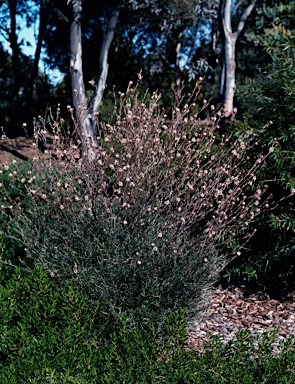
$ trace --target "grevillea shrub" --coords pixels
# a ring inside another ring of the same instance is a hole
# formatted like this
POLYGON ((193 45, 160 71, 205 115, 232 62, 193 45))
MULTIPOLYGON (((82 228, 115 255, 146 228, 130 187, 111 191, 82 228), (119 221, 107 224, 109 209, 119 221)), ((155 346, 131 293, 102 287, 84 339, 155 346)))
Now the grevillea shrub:
POLYGON ((251 167, 247 167, 247 148, 251 147, 252 137, 250 130, 236 139, 219 136, 218 122, 221 112, 215 112, 206 120, 201 121, 195 111, 195 104, 191 101, 181 106, 174 106, 166 113, 157 106, 160 96, 155 93, 147 100, 138 100, 136 88, 129 86, 126 95, 121 94, 109 124, 100 123, 96 146, 98 159, 91 164, 81 161, 78 150, 79 141, 59 137, 62 121, 57 115, 49 125, 47 121, 36 132, 36 137, 51 143, 45 156, 34 159, 32 169, 22 176, 18 200, 9 199, 7 192, 19 177, 17 165, 6 165, 2 172, 1 192, 2 216, 7 222, 6 234, 22 242, 26 250, 26 256, 39 262, 55 281, 61 283, 68 279, 74 280, 83 292, 100 301, 104 310, 115 315, 121 312, 140 317, 141 321, 162 318, 167 313, 184 307, 190 317, 197 315, 206 300, 208 288, 217 278, 219 273, 247 239, 246 230, 248 225, 261 210, 263 190, 253 188, 257 171, 265 160, 261 155, 251 167), (23 206, 22 199, 30 197, 30 205, 23 206))

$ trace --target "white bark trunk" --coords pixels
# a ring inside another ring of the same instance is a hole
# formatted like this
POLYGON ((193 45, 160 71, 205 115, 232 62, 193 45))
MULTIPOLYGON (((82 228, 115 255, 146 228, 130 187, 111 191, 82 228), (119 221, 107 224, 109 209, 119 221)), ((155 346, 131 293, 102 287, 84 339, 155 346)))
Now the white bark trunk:
POLYGON ((229 117, 232 115, 234 106, 233 105, 234 95, 236 86, 235 81, 235 72, 236 68, 235 55, 235 48, 236 40, 232 34, 225 37, 224 48, 224 59, 222 73, 223 82, 222 89, 223 93, 222 94, 222 101, 225 117, 229 117))
POLYGON ((73 99, 73 103, 75 110, 75 115, 78 127, 78 129, 81 141, 81 149, 83 160, 94 161, 96 156, 95 150, 96 142, 96 135, 95 128, 89 118, 87 109, 88 105, 83 77, 82 56, 82 42, 81 23, 82 1, 73 1, 73 15, 74 19, 71 25, 70 37, 71 55, 70 68, 73 99))
POLYGON ((114 33, 118 18, 119 14, 119 6, 112 11, 109 21, 107 30, 103 40, 100 53, 99 72, 96 84, 96 88, 91 98, 90 103, 90 109, 89 111, 91 115, 98 110, 101 103, 103 94, 105 87, 108 71, 109 66, 108 61, 108 52, 112 41, 114 36, 114 33))
POLYGON ((237 28, 235 32, 232 32, 231 19, 231 12, 232 0, 222 0, 221 12, 222 24, 224 35, 224 46, 223 65, 220 80, 220 94, 225 116, 227 118, 233 115, 234 103, 233 105, 235 89, 236 89, 235 78, 236 65, 235 58, 235 48, 237 39, 244 27, 246 21, 253 9, 257 0, 252 0, 250 5, 245 10, 240 20, 237 28))
POLYGON ((81 147, 82 157, 84 161, 93 162, 97 156, 97 121, 94 114, 98 109, 100 105, 107 77, 108 69, 108 51, 113 38, 116 25, 119 13, 119 9, 114 9, 109 20, 108 28, 103 41, 100 54, 100 68, 95 90, 88 105, 83 76, 82 57, 82 41, 81 22, 82 0, 73 0, 73 21, 71 25, 70 37, 71 55, 70 68, 73 99, 73 103, 75 110, 75 115, 81 142, 81 147))

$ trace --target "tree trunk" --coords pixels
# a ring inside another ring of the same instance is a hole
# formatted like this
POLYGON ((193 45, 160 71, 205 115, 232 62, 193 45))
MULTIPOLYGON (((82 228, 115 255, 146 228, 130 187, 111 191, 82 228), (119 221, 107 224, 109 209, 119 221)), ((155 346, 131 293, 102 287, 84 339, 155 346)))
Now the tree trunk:
POLYGON ((119 14, 119 7, 113 10, 110 17, 107 30, 102 43, 100 54, 99 72, 95 90, 88 105, 83 76, 82 57, 82 41, 81 22, 82 0, 75 0, 73 3, 73 20, 70 33, 71 57, 70 67, 72 88, 73 98, 73 102, 78 129, 81 141, 81 149, 83 161, 93 162, 97 158, 97 153, 96 149, 97 145, 97 120, 95 114, 99 107, 101 102, 103 93, 105 87, 108 71, 108 51, 114 36, 114 32, 119 14))
POLYGON ((220 93, 221 91, 221 99, 224 111, 225 117, 230 117, 233 112, 233 102, 236 85, 235 82, 235 72, 236 68, 235 55, 235 48, 236 40, 233 34, 229 35, 229 34, 225 36, 224 47, 224 57, 221 78, 220 93))
POLYGON ((44 35, 46 28, 46 24, 47 20, 45 2, 47 0, 40 0, 39 19, 39 28, 37 44, 34 59, 31 75, 29 91, 28 110, 30 117, 36 116, 37 112, 37 108, 39 99, 37 85, 37 81, 39 70, 39 63, 40 59, 44 35))
POLYGON ((90 107, 89 112, 92 116, 93 113, 97 111, 101 103, 103 94, 105 87, 108 71, 109 66, 108 61, 108 53, 111 43, 113 39, 116 26, 118 19, 120 8, 120 6, 118 6, 112 10, 109 20, 107 30, 104 36, 100 52, 99 71, 95 90, 91 98, 90 103, 90 107))
POLYGON ((78 129, 81 141, 81 148, 83 159, 89 158, 92 162, 95 158, 94 148, 96 144, 96 138, 95 131, 91 125, 88 115, 87 106, 88 108, 86 94, 83 77, 82 60, 82 42, 81 23, 82 1, 73 1, 73 21, 71 25, 70 36, 71 55, 70 68, 73 99, 73 103, 75 110, 75 115, 78 127, 78 129))
POLYGON ((20 51, 17 39, 16 27, 17 27, 16 23, 17 1, 18 0, 9 0, 8 3, 10 14, 10 24, 9 40, 12 51, 13 68, 14 80, 13 85, 14 83, 14 90, 13 92, 15 97, 18 99, 18 93, 20 89, 21 85, 21 83, 20 78, 21 80, 20 71, 20 51))
POLYGON ((223 64, 220 79, 220 94, 225 116, 227 118, 233 116, 234 104, 233 105, 235 91, 236 87, 235 80, 236 63, 235 58, 235 51, 236 41, 243 29, 246 21, 253 9, 257 0, 252 0, 249 6, 245 10, 240 20, 237 28, 235 32, 232 31, 231 20, 231 12, 232 0, 223 0, 221 4, 221 18, 224 37, 223 58, 223 64))

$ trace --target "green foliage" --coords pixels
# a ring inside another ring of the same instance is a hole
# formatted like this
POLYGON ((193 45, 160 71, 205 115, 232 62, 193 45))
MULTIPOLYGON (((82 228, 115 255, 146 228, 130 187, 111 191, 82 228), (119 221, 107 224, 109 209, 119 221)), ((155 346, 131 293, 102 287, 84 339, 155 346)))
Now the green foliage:
POLYGON ((43 269, 37 266, 28 273, 16 268, 1 267, 1 292, 0 297, 1 303, 0 316, 1 330, 0 343, 1 347, 0 358, 1 373, 0 377, 1 383, 37 382, 41 380, 55 380, 52 382, 83 382, 89 380, 96 382, 95 378, 99 378, 99 382, 131 382, 141 375, 145 375, 150 366, 156 361, 160 353, 165 353, 177 349, 178 344, 183 343, 185 318, 184 313, 179 313, 179 318, 167 319, 167 335, 163 342, 163 347, 158 344, 156 338, 157 332, 155 324, 151 324, 143 330, 130 328, 127 320, 123 317, 115 324, 97 302, 92 302, 75 288, 72 283, 67 283, 63 289, 58 291, 54 289, 51 280, 43 269), (175 333, 175 325, 177 321, 178 327, 179 333, 175 333))
POLYGON ((259 40, 272 59, 271 64, 264 68, 261 73, 256 79, 249 81, 247 86, 240 95, 240 99, 247 111, 245 122, 237 124, 235 128, 238 132, 248 129, 249 125, 255 128, 260 139, 259 144, 252 152, 253 156, 259 151, 271 151, 266 166, 262 171, 259 178, 269 185, 269 192, 277 203, 269 212, 265 212, 255 223, 256 232, 242 258, 231 265, 226 273, 232 281, 240 280, 252 290, 259 289, 265 289, 278 296, 286 291, 292 292, 294 288, 295 274, 294 233, 295 217, 294 212, 295 170, 295 131, 294 127, 295 109, 294 97, 295 93, 294 73, 295 69, 294 61, 295 45, 293 33, 284 33, 294 26, 294 1, 287 4, 282 4, 277 7, 265 7, 260 10, 261 19, 257 20, 258 25, 265 26, 269 17, 273 20, 272 26, 259 35, 259 40))
MULTIPOLYGON (((195 112, 196 105, 172 106, 170 120, 158 104, 159 96, 155 92, 145 100, 138 97, 137 90, 129 85, 126 95, 122 94, 114 112, 114 120, 107 124, 101 123, 97 147, 98 159, 92 164, 80 162, 77 145, 68 140, 62 140, 57 134, 60 120, 57 119, 51 136, 53 144, 48 157, 34 162, 24 175, 15 163, 2 171, 3 181, 0 193, 3 221, 7 224, 2 233, 13 239, 17 239, 26 249, 27 258, 38 261, 61 286, 66 279, 72 279, 83 292, 99 301, 105 310, 116 318, 121 312, 128 313, 130 318, 138 318, 147 323, 151 320, 161 321, 166 314, 185 308, 189 317, 193 317, 203 310, 207 287, 213 283, 228 260, 227 250, 240 248, 239 235, 243 232, 243 242, 247 226, 260 211, 263 204, 263 188, 251 191, 257 170, 265 160, 260 155, 249 169, 244 160, 252 138, 250 130, 229 141, 216 139, 219 112, 213 112, 209 120, 201 122, 195 112), (19 195, 17 202, 13 200, 12 191, 14 187, 19 195), (27 206, 24 199, 31 200, 27 206)), ((45 125, 39 133, 50 135, 45 125)))
POLYGON ((68 383, 82 384, 97 383, 152 383, 180 383, 217 384, 238 382, 242 384, 267 383, 293 383, 295 379, 295 361, 294 338, 280 344, 280 354, 276 357, 271 354, 275 338, 275 332, 269 335, 265 334, 258 340, 253 340, 248 331, 238 332, 234 339, 226 345, 222 342, 222 338, 214 338, 200 351, 188 351, 184 350, 186 320, 184 311, 166 318, 165 338, 159 343, 156 323, 150 323, 148 327, 139 322, 134 328, 124 316, 115 324, 97 301, 91 301, 68 282, 62 290, 56 290, 46 272, 38 266, 28 272, 2 265, 0 273, 0 380, 2 384, 41 383, 63 384, 68 383))
MULTIPOLYGON (((266 67, 258 78, 248 84, 246 91, 243 96, 248 106, 248 123, 257 127, 265 126, 261 133, 261 145, 265 148, 274 147, 274 149, 268 167, 266 179, 274 179, 276 183, 285 188, 291 189, 295 187, 294 171, 295 161, 294 151, 295 135, 295 129, 293 124, 295 107, 294 99, 295 91, 294 73, 295 67, 294 63, 295 43, 291 33, 287 36, 275 29, 274 23, 271 30, 274 35, 266 32, 260 35, 260 40, 267 53, 271 56, 272 62, 266 67), (278 42, 274 44, 276 37, 278 42)), ((281 5, 274 8, 268 8, 264 7, 261 11, 264 16, 260 21, 264 20, 270 13, 277 23, 283 27, 288 27, 290 21, 294 26, 294 14, 292 10, 295 6, 294 2, 290 2, 286 5, 281 5)))
POLYGON ((257 9, 256 23, 254 33, 248 35, 248 39, 254 41, 257 45, 261 44, 275 48, 280 48, 281 44, 285 42, 285 40, 294 34, 294 23, 295 1, 289 1, 285 3, 280 1, 274 1, 272 5, 263 4, 262 7, 257 9))
POLYGON ((24 247, 22 243, 16 239, 8 237, 2 232, 8 225, 10 221, 10 216, 3 213, 7 213, 9 209, 8 206, 13 205, 21 207, 24 212, 29 212, 32 208, 31 200, 27 194, 23 181, 27 178, 31 181, 37 177, 33 173, 32 162, 30 161, 25 162, 18 160, 13 160, 12 164, 14 169, 10 169, 9 165, 5 164, 0 170, 0 189, 5 191, 6 195, 1 204, 2 214, 0 216, 0 230, 1 246, 2 250, 1 255, 2 261, 14 264, 15 265, 19 265, 24 257, 25 256, 24 247), (15 174, 16 169, 19 177, 14 178, 15 174), (11 183, 11 177, 15 179, 13 183, 11 183))

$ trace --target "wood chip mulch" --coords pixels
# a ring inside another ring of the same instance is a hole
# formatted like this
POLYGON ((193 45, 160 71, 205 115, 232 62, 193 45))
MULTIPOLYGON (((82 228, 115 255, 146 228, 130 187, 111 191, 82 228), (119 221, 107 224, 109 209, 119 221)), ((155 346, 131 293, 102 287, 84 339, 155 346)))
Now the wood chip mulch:
POLYGON ((257 294, 246 297, 240 288, 228 289, 224 289, 216 288, 212 290, 212 298, 208 309, 206 313, 200 321, 194 323, 188 331, 188 338, 186 348, 200 351, 202 346, 208 341, 209 334, 218 335, 223 335, 225 343, 232 339, 235 333, 240 330, 248 329, 253 336, 258 336, 265 332, 271 331, 274 327, 278 328, 277 342, 275 343, 273 353, 278 354, 280 350, 279 346, 280 341, 295 335, 295 293, 289 295, 287 299, 282 302, 271 298, 265 294, 257 294))

